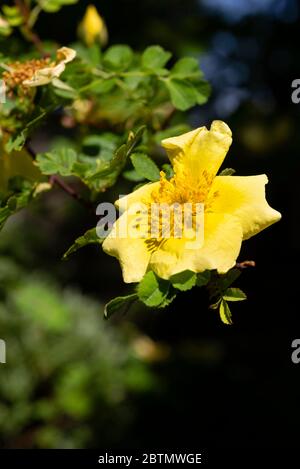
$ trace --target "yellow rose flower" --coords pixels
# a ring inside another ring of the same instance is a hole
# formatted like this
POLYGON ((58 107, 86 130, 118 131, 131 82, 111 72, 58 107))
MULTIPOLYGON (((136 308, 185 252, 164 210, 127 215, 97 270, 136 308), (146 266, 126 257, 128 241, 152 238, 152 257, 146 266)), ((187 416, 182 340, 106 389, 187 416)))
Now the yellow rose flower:
POLYGON ((187 270, 198 272, 215 269, 220 273, 225 273, 234 266, 240 251, 242 241, 251 237, 282 218, 280 213, 270 207, 265 199, 265 186, 268 180, 266 175, 248 176, 216 176, 232 142, 231 129, 223 121, 214 121, 209 129, 202 127, 177 137, 166 139, 161 143, 167 152, 174 169, 174 177, 169 181, 162 172, 160 181, 145 185, 131 194, 118 200, 115 205, 123 212, 102 245, 105 252, 119 259, 122 269, 124 281, 128 283, 140 281, 148 270, 154 271, 160 278, 167 279, 177 273, 187 270), (203 204, 204 209, 203 222, 204 239, 200 247, 191 248, 190 241, 185 235, 178 239, 171 228, 171 236, 164 239, 161 233, 155 240, 149 234, 149 226, 152 222, 149 212, 145 213, 139 206, 150 206, 159 203, 169 207, 186 204, 203 204), (126 237, 117 235, 125 222, 130 228, 130 234, 126 237))
POLYGON ((79 34, 82 38, 85 43, 89 46, 93 45, 97 40, 104 46, 107 42, 108 38, 108 34, 105 22, 103 18, 99 14, 95 6, 93 5, 89 5, 86 10, 85 14, 81 23, 79 26, 79 34))

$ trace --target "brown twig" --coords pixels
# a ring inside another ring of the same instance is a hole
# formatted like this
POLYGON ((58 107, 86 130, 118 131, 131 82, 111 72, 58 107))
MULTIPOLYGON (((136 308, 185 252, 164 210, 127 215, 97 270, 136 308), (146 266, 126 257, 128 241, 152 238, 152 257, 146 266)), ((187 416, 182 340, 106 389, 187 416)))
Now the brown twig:
MULTIPOLYGON (((95 215, 95 211, 93 205, 83 198, 77 193, 73 187, 72 187, 61 178, 57 175, 51 175, 49 178, 49 182, 53 187, 55 184, 59 187, 66 193, 86 208, 94 215, 95 215)), ((35 152, 34 151, 30 146, 28 140, 25 146, 25 147, 28 153, 29 153, 33 160, 35 160, 36 156, 35 152)))
POLYGON ((40 53, 44 56, 46 56, 47 55, 43 47, 43 44, 37 33, 34 32, 29 26, 30 10, 23 0, 14 0, 15 4, 19 10, 24 19, 23 32, 25 37, 29 39, 35 46, 40 53))
POLYGON ((255 267, 256 265, 255 261, 249 260, 244 261, 239 263, 236 263, 235 267, 242 270, 247 268, 250 267, 255 267))
POLYGON ((59 187, 66 193, 91 212, 94 216, 95 214, 94 207, 88 201, 83 198, 75 191, 73 187, 66 183, 63 179, 56 175, 51 175, 49 179, 49 181, 52 186, 56 184, 59 187))

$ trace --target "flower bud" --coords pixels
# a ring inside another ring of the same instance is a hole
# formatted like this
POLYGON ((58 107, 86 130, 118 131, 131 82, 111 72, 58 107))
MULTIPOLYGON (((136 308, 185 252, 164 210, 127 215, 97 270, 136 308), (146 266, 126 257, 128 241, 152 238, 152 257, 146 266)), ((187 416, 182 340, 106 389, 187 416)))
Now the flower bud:
POLYGON ((103 18, 99 14, 95 6, 93 5, 89 5, 86 10, 85 14, 82 21, 79 26, 79 35, 85 43, 89 46, 93 45, 95 42, 99 41, 101 45, 106 45, 108 38, 108 34, 105 22, 103 18))

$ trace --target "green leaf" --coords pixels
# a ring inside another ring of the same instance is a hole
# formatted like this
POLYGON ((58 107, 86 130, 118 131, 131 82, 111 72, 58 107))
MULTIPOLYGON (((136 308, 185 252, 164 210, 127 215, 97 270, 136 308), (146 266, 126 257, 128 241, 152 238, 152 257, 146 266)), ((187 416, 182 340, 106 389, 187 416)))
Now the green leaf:
POLYGON ((200 69, 199 68, 198 60, 194 58, 190 57, 186 57, 177 61, 173 68, 172 68, 170 72, 170 76, 175 77, 180 79, 193 78, 197 78, 202 77, 202 73, 200 69))
POLYGON ((16 151, 20 151, 23 147, 26 141, 26 131, 24 130, 15 136, 11 136, 5 145, 5 150, 9 153, 15 150, 16 151))
MULTIPOLYGON (((194 104, 198 104, 200 105, 206 102, 211 90, 209 85, 207 81, 203 78, 203 74, 199 67, 198 62, 195 58, 187 57, 186 58, 180 59, 171 70, 170 75, 171 80, 178 80, 187 84, 191 87, 194 93, 194 104)), ((190 100, 192 100, 192 94, 190 91, 190 100)), ((183 85, 182 88, 183 91, 183 85)))
POLYGON ((93 171, 85 176, 82 177, 84 181, 90 187, 98 191, 104 191, 108 188, 114 185, 126 162, 127 158, 126 147, 126 143, 117 150, 112 160, 104 165, 102 164, 100 168, 95 171, 93 171))
POLYGON ((40 6, 45 12, 50 13, 54 13, 60 10, 63 6, 68 5, 76 4, 79 0, 38 0, 38 2, 40 6))
POLYGON ((27 206, 34 196, 35 185, 27 181, 23 180, 20 187, 18 192, 8 198, 5 205, 0 208, 0 229, 1 229, 9 217, 21 209, 27 206))
POLYGON ((77 98, 78 98, 78 96, 77 91, 70 86, 66 83, 57 78, 52 79, 52 84, 55 94, 60 97, 73 100, 77 98))
POLYGON ((104 311, 104 315, 106 319, 110 318, 113 314, 119 311, 123 311, 124 315, 126 313, 134 301, 136 301, 138 298, 137 294, 132 294, 122 297, 117 297, 108 302, 105 306, 104 311))
POLYGON ((229 176, 233 175, 236 171, 234 169, 230 168, 226 168, 220 172, 219 175, 220 176, 229 176))
POLYGON ((96 80, 90 84, 88 90, 93 92, 94 94, 99 95, 105 94, 110 92, 115 88, 117 83, 116 79, 112 78, 113 79, 100 80, 102 81, 96 80))
POLYGON ((223 298, 227 301, 242 301, 247 299, 247 297, 246 295, 241 289, 237 288, 228 288, 223 296, 223 298))
POLYGON ((84 182, 90 187, 99 191, 103 191, 115 184, 116 180, 123 169, 126 163, 127 159, 131 154, 142 138, 145 126, 141 126, 135 133, 131 132, 128 138, 127 143, 118 148, 110 162, 101 165, 100 169, 96 169, 90 174, 83 178, 84 182))
POLYGON ((8 22, 10 26, 15 27, 22 25, 24 22, 24 18, 20 10, 17 6, 13 6, 3 5, 2 9, 4 14, 5 14, 5 21, 8 22))
POLYGON ((134 167, 134 168, 139 175, 144 178, 151 181, 156 181, 160 179, 160 172, 158 167, 157 166, 153 161, 153 160, 146 155, 142 153, 133 153, 130 158, 134 167))
POLYGON ((125 70, 130 66, 133 59, 133 53, 130 47, 126 45, 114 45, 109 48, 104 55, 103 60, 104 66, 110 70, 119 71, 125 70))
POLYGON ((232 319, 232 315, 229 307, 226 301, 223 299, 220 304, 219 312, 222 322, 227 325, 231 325, 233 324, 232 319))
POLYGON ((82 143, 82 149, 86 155, 94 157, 99 158, 103 161, 107 162, 112 160, 115 152, 120 145, 120 141, 119 137, 111 133, 106 132, 101 134, 92 134, 85 137, 82 143))
POLYGON ((197 280, 197 276, 194 272, 187 270, 174 275, 170 278, 171 284, 172 282, 173 287, 181 291, 185 291, 189 290, 195 286, 197 280))
POLYGON ((88 230, 85 234, 77 238, 73 244, 67 251, 63 256, 62 259, 65 260, 72 254, 83 247, 90 244, 98 244, 100 245, 104 240, 103 238, 99 238, 97 234, 96 228, 91 228, 93 229, 88 230))
POLYGON ((37 109, 34 116, 32 118, 26 125, 22 130, 22 131, 16 134, 11 136, 5 146, 5 150, 10 153, 14 150, 19 151, 23 148, 27 138, 29 137, 31 133, 41 122, 41 121, 45 119, 49 112, 53 110, 55 106, 52 104, 46 109, 37 109))
POLYGON ((130 75, 124 77, 124 82, 126 86, 129 90, 135 90, 142 84, 145 79, 147 80, 149 78, 145 76, 147 75, 130 75))
POLYGON ((160 303, 159 308, 164 308, 168 306, 173 302, 177 295, 176 290, 174 288, 170 288, 170 289, 167 295, 163 300, 161 304, 160 303))
POLYGON ((142 56, 142 65, 143 67, 148 69, 155 70, 160 69, 164 67, 171 57, 172 53, 165 51, 162 47, 158 46, 149 46, 144 52, 142 56))
POLYGON ((188 81, 176 79, 169 79, 164 81, 169 91, 172 103, 174 107, 182 111, 185 111, 197 104, 197 95, 194 86, 189 83, 188 81))
POLYGON ((197 275, 196 285, 199 287, 201 287, 207 285, 211 278, 211 272, 208 270, 207 270, 203 272, 198 274, 197 275))
POLYGON ((211 92, 211 87, 209 83, 204 80, 202 80, 198 82, 192 82, 195 91, 196 99, 196 103, 199 105, 206 103, 211 92))
POLYGON ((0 16, 0 35, 7 37, 8 36, 12 33, 13 29, 10 26, 9 22, 4 19, 4 18, 0 16))
POLYGON ((73 149, 67 148, 61 148, 61 149, 50 152, 43 154, 38 154, 36 158, 37 163, 42 173, 47 175, 58 174, 62 176, 69 176, 73 174, 72 172, 74 163, 77 161, 77 157, 76 153, 73 149))
POLYGON ((241 275, 241 271, 237 268, 235 267, 231 269, 225 274, 219 276, 218 281, 217 281, 219 289, 224 293, 225 290, 232 285, 233 282, 241 275))
POLYGON ((85 62, 95 67, 99 65, 101 60, 101 49, 98 43, 96 43, 88 47, 81 43, 76 43, 71 45, 71 47, 77 51, 77 57, 81 59, 85 62))
POLYGON ((144 177, 139 174, 135 169, 131 169, 133 170, 128 170, 123 172, 123 177, 128 180, 134 182, 139 182, 144 180, 144 177))
POLYGON ((142 139, 144 133, 146 129, 146 127, 144 124, 137 129, 135 133, 133 132, 130 133, 128 138, 127 147, 127 151, 128 155, 132 153, 134 149, 139 144, 142 139))
POLYGON ((144 277, 137 287, 137 293, 140 300, 146 305, 150 307, 160 307, 164 302, 167 297, 169 290, 170 286, 170 282, 159 278, 150 270, 144 277))

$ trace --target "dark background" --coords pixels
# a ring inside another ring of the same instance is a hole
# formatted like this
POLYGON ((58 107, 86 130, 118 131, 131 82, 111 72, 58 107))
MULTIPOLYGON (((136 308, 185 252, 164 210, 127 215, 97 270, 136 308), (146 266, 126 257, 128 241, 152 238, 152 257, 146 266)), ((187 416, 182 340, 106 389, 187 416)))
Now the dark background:
MULTIPOLYGON (((157 448, 202 446, 223 447, 261 447, 294 446, 298 444, 300 409, 299 402, 300 366, 291 362, 292 340, 300 336, 298 285, 299 255, 299 200, 300 106, 291 102, 292 80, 300 77, 299 36, 300 7, 296 0, 235 0, 159 0, 113 0, 95 3, 106 20, 110 36, 110 43, 128 43, 139 50, 150 44, 159 44, 174 53, 175 57, 190 54, 197 56, 207 78, 213 86, 213 93, 207 104, 192 111, 189 118, 193 126, 207 125, 212 119, 223 119, 231 126, 234 140, 225 164, 243 175, 266 173, 269 177, 267 196, 271 206, 283 213, 282 221, 244 244, 239 260, 252 259, 256 261, 256 268, 245 271, 237 284, 248 294, 248 301, 233 305, 234 326, 224 326, 215 312, 207 309, 207 299, 196 290, 180 295, 169 308, 161 311, 138 310, 112 320, 108 328, 125 331, 132 328, 169 350, 165 357, 147 363, 155 383, 141 393, 125 396, 123 404, 132 414, 124 430, 117 415, 111 414, 105 425, 97 426, 103 416, 95 403, 94 416, 90 423, 91 436, 85 446, 104 446, 157 448)), ((12 255, 18 264, 31 271, 45 272, 63 288, 72 287, 97 300, 103 302, 127 290, 122 281, 118 262, 93 247, 87 247, 64 264, 58 260, 75 238, 91 226, 91 219, 76 203, 57 191, 6 228, 1 246, 2 255, 12 255), (20 241, 11 246, 10 239, 18 236, 20 241)), ((57 14, 42 16, 38 24, 39 35, 67 44, 75 40, 77 24, 88 2, 80 1, 78 5, 67 7, 57 14)), ((21 427, 19 437, 4 439, 3 446, 36 446, 34 440, 28 444, 21 436, 29 430, 21 427)))

